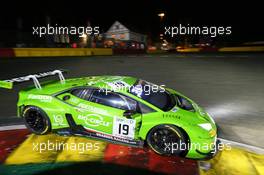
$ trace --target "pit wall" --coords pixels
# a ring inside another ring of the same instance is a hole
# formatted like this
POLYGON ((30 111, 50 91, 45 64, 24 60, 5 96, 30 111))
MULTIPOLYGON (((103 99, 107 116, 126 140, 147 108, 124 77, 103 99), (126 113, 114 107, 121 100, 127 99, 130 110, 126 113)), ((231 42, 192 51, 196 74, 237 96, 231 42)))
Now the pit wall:
POLYGON ((249 47, 224 47, 217 50, 220 52, 263 52, 264 50, 264 46, 256 46, 252 47, 248 46, 249 47))
POLYGON ((104 48, 6 48, 4 49, 0 49, 0 57, 50 57, 69 56, 83 56, 102 55, 112 55, 113 53, 112 49, 104 48))
MULTIPOLYGON (((101 56, 117 55, 138 54, 144 54, 167 53, 167 51, 162 51, 158 50, 152 51, 136 49, 122 49, 100 48, 0 48, 0 57, 51 57, 74 56, 101 56)), ((179 53, 186 53, 209 52, 260 52, 264 52, 264 46, 250 46, 246 47, 233 47, 211 48, 181 48, 174 51, 174 52, 179 53)))

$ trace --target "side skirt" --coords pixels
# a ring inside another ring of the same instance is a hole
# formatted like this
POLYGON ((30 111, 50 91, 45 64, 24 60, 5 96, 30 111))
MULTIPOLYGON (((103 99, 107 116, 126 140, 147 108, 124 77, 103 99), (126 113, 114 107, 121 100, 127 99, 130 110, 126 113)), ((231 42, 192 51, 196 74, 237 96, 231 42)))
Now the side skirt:
POLYGON ((86 130, 83 126, 79 125, 76 124, 71 114, 66 114, 65 116, 70 127, 68 128, 59 129, 53 130, 53 131, 59 135, 63 135, 65 136, 70 135, 81 136, 91 138, 98 140, 103 140, 112 143, 116 144, 120 144, 128 146, 144 148, 144 141, 140 140, 141 141, 135 140, 130 140, 122 138, 117 137, 110 135, 105 134, 96 132, 94 131, 86 130))

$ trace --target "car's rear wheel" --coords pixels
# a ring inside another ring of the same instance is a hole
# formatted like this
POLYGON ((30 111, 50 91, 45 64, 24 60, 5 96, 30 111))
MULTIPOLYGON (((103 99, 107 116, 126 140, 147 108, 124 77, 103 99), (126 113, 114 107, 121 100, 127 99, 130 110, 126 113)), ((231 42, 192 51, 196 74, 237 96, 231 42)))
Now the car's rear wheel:
POLYGON ((49 133, 51 130, 51 123, 48 117, 44 111, 37 107, 33 106, 27 106, 23 111, 23 116, 25 123, 26 127, 31 131, 36 134, 41 135, 49 133))
POLYGON ((147 136, 147 141, 148 145, 152 148, 152 150, 161 155, 174 155, 185 156, 188 149, 188 142, 186 136, 186 134, 179 128, 173 125, 160 125, 151 129, 147 136))

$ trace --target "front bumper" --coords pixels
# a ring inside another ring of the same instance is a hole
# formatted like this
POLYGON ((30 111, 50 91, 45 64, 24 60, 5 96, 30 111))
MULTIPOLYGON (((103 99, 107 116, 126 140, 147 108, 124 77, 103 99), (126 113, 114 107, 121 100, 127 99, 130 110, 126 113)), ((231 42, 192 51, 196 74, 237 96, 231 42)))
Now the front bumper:
POLYGON ((217 135, 213 136, 215 137, 207 138, 200 138, 198 137, 190 138, 189 147, 188 152, 187 152, 185 157, 193 159, 209 159, 216 155, 219 150, 217 149, 219 149, 221 145, 218 144, 221 144, 219 140, 217 139, 217 135))
POLYGON ((211 159, 212 158, 218 153, 219 149, 219 144, 221 144, 221 141, 218 139, 217 138, 214 146, 214 147, 210 152, 206 153, 204 153, 198 150, 199 149, 194 150, 199 154, 202 155, 203 158, 201 159, 211 159))

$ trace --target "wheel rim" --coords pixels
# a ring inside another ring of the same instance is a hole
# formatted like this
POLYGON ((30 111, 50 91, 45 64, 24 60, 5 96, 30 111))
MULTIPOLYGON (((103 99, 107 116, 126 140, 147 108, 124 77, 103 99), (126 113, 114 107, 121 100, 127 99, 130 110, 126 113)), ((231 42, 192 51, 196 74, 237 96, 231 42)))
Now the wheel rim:
POLYGON ((41 112, 36 111, 32 111, 30 112, 26 115, 25 120, 28 126, 35 132, 43 132, 45 129, 45 122, 46 124, 44 117, 39 113, 41 112))
POLYGON ((173 154, 178 154, 182 151, 180 149, 174 149, 177 148, 175 145, 178 145, 178 148, 182 140, 181 140, 180 136, 176 132, 169 128, 161 128, 159 129, 154 130, 150 139, 150 145, 153 147, 154 151, 155 151, 161 154, 168 154, 166 155, 173 154), (172 150, 173 147, 173 152, 172 150), (173 145, 175 146, 172 146, 173 145))

